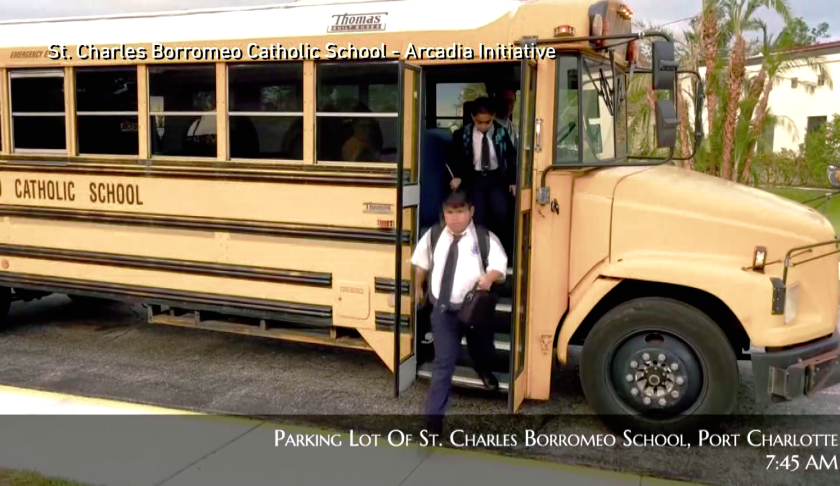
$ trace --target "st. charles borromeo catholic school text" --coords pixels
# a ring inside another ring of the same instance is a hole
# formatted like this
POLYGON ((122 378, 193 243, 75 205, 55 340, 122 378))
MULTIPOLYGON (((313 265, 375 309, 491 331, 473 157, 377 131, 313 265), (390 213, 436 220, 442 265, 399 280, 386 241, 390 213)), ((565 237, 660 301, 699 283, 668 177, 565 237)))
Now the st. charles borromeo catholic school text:
MULTIPOLYGON (((350 43, 330 42, 321 47, 302 42, 290 45, 275 43, 266 45, 252 42, 245 47, 191 46, 170 46, 160 43, 151 43, 151 50, 144 46, 135 47, 122 44, 118 46, 99 46, 92 44, 80 44, 69 48, 65 45, 55 44, 48 46, 47 51, 17 51, 12 53, 12 58, 38 58, 44 56, 53 60, 140 60, 211 61, 262 60, 364 60, 402 57, 408 60, 469 60, 478 58, 491 60, 556 59, 555 47, 517 46, 511 44, 479 45, 477 49, 456 42, 446 45, 415 45, 412 41, 404 46, 403 51, 390 49, 383 41, 378 45, 355 46, 350 43)), ((371 12, 367 13, 343 13, 332 15, 326 29, 326 33, 358 33, 387 31, 386 26, 387 12, 371 12)))

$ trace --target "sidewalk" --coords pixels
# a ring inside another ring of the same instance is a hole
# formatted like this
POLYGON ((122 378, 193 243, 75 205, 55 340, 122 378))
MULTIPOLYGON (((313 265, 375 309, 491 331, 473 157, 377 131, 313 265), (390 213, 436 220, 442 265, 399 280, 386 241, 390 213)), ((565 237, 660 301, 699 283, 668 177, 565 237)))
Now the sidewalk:
POLYGON ((288 434, 335 433, 313 428, 291 427, 259 420, 211 416, 147 406, 0 386, 0 468, 35 471, 45 476, 93 484, 121 485, 264 484, 317 485, 331 484, 354 485, 413 486, 479 484, 483 486, 507 486, 520 484, 641 485, 685 484, 595 469, 460 450, 407 446, 347 447, 348 434, 342 434, 343 447, 274 447, 275 431, 280 427, 288 434))

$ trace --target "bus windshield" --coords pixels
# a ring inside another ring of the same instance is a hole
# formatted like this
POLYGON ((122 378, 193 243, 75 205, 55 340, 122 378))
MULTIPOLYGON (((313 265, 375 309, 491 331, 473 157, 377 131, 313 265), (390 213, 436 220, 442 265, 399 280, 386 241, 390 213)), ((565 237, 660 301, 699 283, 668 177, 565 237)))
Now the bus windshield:
POLYGON ((615 97, 624 90, 615 90, 616 85, 623 88, 623 73, 617 72, 614 80, 611 64, 605 60, 570 55, 559 58, 557 63, 556 136, 555 164, 561 165, 576 164, 590 164, 619 159, 626 157, 626 137, 627 117, 621 101, 616 104, 615 97))

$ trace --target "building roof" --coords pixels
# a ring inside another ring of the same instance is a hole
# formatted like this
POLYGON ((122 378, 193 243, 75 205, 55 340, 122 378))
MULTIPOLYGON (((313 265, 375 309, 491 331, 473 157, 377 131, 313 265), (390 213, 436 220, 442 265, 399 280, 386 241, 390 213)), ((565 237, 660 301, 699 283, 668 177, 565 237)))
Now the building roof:
MULTIPOLYGON (((791 55, 794 58, 799 58, 831 55, 840 53, 840 40, 821 43, 817 43, 809 46, 804 46, 783 51, 783 53, 791 55)), ((761 60, 763 59, 763 55, 759 54, 759 55, 748 58, 746 62, 747 65, 754 65, 761 64, 761 60)))

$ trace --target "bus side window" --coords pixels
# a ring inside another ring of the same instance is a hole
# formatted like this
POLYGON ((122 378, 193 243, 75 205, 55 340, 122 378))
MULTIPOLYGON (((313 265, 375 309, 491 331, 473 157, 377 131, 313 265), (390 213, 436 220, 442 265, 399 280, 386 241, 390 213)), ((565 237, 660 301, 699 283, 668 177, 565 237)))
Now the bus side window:
POLYGON ((149 106, 152 155, 216 157, 216 78, 214 65, 199 65, 197 66, 154 66, 149 68, 149 106))
POLYGON ((275 63, 257 63, 233 64, 228 66, 230 153, 231 158, 248 158, 294 160, 299 161, 303 159, 303 62, 279 62, 275 63))
POLYGON ((398 105, 398 68, 393 65, 370 63, 337 64, 325 63, 317 67, 316 160, 321 161, 360 162, 395 162, 399 140, 398 105))
POLYGON ((578 62, 578 56, 562 56, 557 59, 556 103, 555 142, 555 164, 562 165, 579 163, 579 149, 580 145, 579 134, 580 109, 578 85, 579 81, 578 62))
POLYGON ((25 69, 10 71, 10 103, 12 134, 12 147, 17 151, 58 151, 63 152, 67 150, 66 141, 64 77, 62 70, 46 70, 25 69))
POLYGON ((75 68, 78 149, 80 154, 100 154, 139 155, 138 120, 137 69, 133 67, 121 67, 119 68, 75 68))

